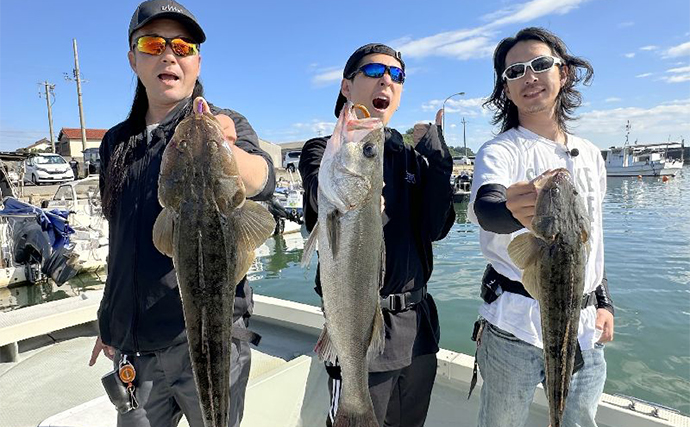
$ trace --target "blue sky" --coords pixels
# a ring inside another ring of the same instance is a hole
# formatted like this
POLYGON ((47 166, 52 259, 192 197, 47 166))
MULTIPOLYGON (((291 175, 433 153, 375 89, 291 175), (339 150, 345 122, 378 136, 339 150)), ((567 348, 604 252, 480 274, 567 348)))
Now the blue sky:
MULTIPOLYGON (((403 132, 419 121, 432 120, 443 99, 462 90, 466 96, 452 98, 446 105, 447 139, 452 146, 462 145, 462 116, 467 122, 467 145, 475 150, 497 130, 490 125, 490 112, 481 108, 482 99, 490 94, 493 82, 491 55, 497 42, 526 26, 542 26, 560 35, 574 54, 587 58, 594 66, 595 77, 591 86, 583 89, 584 103, 573 131, 603 148, 624 142, 626 120, 632 121, 631 141, 658 142, 690 138, 690 3, 686 0, 575 0, 487 1, 381 2, 352 0, 348 2, 315 1, 247 2, 225 1, 183 1, 197 17, 209 38, 202 48, 202 77, 208 99, 217 105, 237 110, 246 116, 261 138, 274 142, 296 141, 331 132, 334 124, 333 110, 344 62, 358 46, 374 41, 388 43, 402 51, 408 70, 401 105, 390 124, 403 132)), ((40 81, 56 83, 53 119, 56 137, 61 127, 80 127, 75 84, 62 77, 73 70, 72 37, 78 40, 80 67, 86 82, 82 89, 87 128, 109 128, 126 118, 136 82, 127 62, 127 27, 137 1, 100 2, 96 1, 40 1, 29 4, 21 0, 0 0, 0 150, 14 150, 49 135, 45 100, 38 97, 40 81)))

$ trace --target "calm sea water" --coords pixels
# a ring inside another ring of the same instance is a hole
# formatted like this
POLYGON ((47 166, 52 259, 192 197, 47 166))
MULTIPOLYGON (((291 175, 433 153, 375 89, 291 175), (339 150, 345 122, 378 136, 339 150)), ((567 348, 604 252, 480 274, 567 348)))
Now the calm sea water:
MULTIPOLYGON (((609 178, 604 208, 604 225, 607 274, 616 309, 614 341, 607 345, 608 376, 605 392, 630 395, 675 408, 690 415, 690 167, 686 167, 679 175, 665 182, 657 178, 609 178)), ((474 344, 469 337, 480 304, 479 283, 486 263, 479 250, 477 227, 466 220, 467 203, 455 205, 457 220, 447 237, 434 245, 435 261, 433 274, 428 286, 440 309, 442 347, 469 354, 474 353, 474 344)), ((270 238, 261 249, 264 255, 259 257, 250 278, 256 293, 317 305, 321 302, 313 289, 315 259, 307 270, 299 267, 305 239, 298 233, 270 238)), ((0 289, 0 308, 12 308, 75 295, 84 289, 102 286, 102 276, 82 276, 59 288, 42 286, 0 289)))
MULTIPOLYGON (((690 415, 690 167, 685 167, 682 173, 666 182, 656 178, 609 178, 604 210, 605 253, 607 274, 616 309, 614 341, 607 345, 608 376, 605 392, 630 395, 675 408, 690 415)), ((480 303, 479 284, 486 263, 480 252, 478 241, 478 228, 466 220, 467 203, 456 204, 457 221, 447 237, 434 245, 435 265, 429 288, 437 302, 440 311, 442 347, 469 354, 474 354, 474 344, 469 337, 480 303)), ((313 290, 314 260, 307 271, 299 266, 304 239, 298 234, 270 238, 266 256, 260 258, 260 271, 252 275, 252 285, 258 293, 319 306, 319 299, 313 290)))

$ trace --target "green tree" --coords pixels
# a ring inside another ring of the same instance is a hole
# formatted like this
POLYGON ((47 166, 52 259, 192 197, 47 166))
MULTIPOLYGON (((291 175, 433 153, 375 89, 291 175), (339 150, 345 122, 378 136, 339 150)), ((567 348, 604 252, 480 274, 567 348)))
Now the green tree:
POLYGON ((413 128, 409 128, 403 135, 402 134, 404 143, 409 145, 414 146, 415 145, 413 139, 413 133, 414 129, 413 128))

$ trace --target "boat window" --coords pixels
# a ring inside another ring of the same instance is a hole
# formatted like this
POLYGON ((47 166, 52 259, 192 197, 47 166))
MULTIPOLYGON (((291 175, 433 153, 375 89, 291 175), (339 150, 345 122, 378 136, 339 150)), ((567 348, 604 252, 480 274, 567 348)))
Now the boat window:
POLYGON ((70 186, 66 185, 67 186, 61 186, 57 191, 53 199, 54 200, 71 200, 72 198, 72 192, 70 186))

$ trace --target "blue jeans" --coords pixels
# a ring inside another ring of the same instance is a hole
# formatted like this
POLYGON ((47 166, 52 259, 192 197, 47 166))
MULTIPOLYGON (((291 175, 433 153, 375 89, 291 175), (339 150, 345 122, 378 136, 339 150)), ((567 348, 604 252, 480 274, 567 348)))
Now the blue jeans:
MULTIPOLYGON (((533 399, 536 388, 539 383, 545 384, 545 380, 543 350, 518 339, 513 335, 486 322, 478 347, 477 360, 484 383, 481 390, 480 406, 478 423, 479 427, 521 427, 526 425, 530 405, 533 399)), ((584 367, 574 374, 572 378, 563 418, 563 427, 596 427, 595 417, 599 400, 603 390, 606 377, 606 363, 604 359, 603 345, 597 344, 594 349, 583 351, 584 367)))

